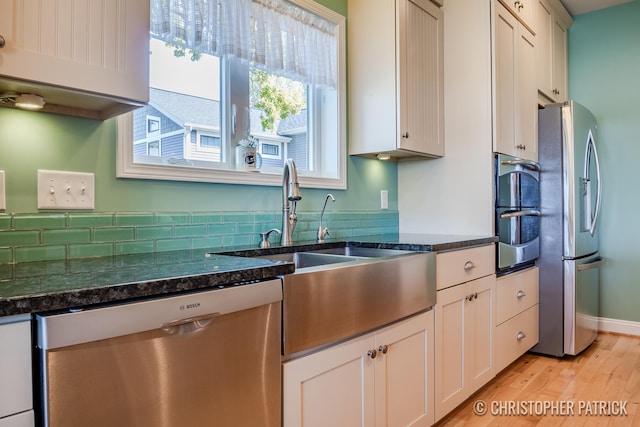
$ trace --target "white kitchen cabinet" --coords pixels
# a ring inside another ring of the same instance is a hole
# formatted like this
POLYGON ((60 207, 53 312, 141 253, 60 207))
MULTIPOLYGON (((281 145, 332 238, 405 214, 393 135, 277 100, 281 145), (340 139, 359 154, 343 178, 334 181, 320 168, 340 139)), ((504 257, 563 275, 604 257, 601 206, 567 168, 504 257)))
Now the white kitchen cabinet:
POLYGON ((542 97, 540 103, 544 104, 550 102, 563 102, 568 99, 567 82, 567 31, 573 21, 570 15, 558 0, 535 0, 536 51, 537 74, 538 90, 542 97))
POLYGON ((33 416, 31 358, 31 329, 29 316, 13 316, 0 319, 0 371, 0 423, 1 427, 14 427, 33 426, 34 422, 33 416))
POLYGON ((439 157, 444 155, 443 34, 443 14, 441 9, 429 0, 349 0, 348 5, 348 41, 350 154, 374 157, 377 153, 389 153, 394 157, 414 157, 418 156, 439 157))
POLYGON ((496 373, 502 370, 518 358, 536 344, 539 338, 539 272, 537 266, 528 269, 502 276, 497 279, 497 286, 495 306, 496 318, 496 325, 494 345, 494 358, 496 373))
POLYGON ((535 0, 499 0, 503 5, 527 27, 531 30, 534 26, 534 4, 535 0))
POLYGON ((440 419, 460 404, 495 375, 493 364, 492 351, 495 281, 495 245, 485 245, 477 247, 440 253, 436 254, 437 294, 437 303, 435 307, 435 404, 436 420, 440 419))
POLYGON ((436 420, 439 420, 465 400, 474 392, 495 376, 492 355, 493 315, 493 304, 495 284, 495 275, 488 276, 438 291, 435 313, 435 345, 436 349, 435 360, 435 410, 436 420))
POLYGON ((428 311, 369 334, 303 357, 285 362, 283 366, 283 426, 418 426, 428 426, 434 423, 433 392, 433 358, 434 354, 433 311, 428 311))
POLYGON ((494 45, 495 77, 495 97, 494 101, 495 121, 495 130, 494 151, 530 160, 537 161, 537 94, 535 52, 534 36, 500 3, 496 1, 494 13, 495 36, 494 45))
POLYGON ((149 70, 149 2, 120 0, 108 1, 78 0, 3 0, 0 16, 0 33, 5 41, 4 47, 0 48, 0 92, 33 93, 44 97, 46 102, 44 111, 104 119, 131 109, 148 102, 149 70))

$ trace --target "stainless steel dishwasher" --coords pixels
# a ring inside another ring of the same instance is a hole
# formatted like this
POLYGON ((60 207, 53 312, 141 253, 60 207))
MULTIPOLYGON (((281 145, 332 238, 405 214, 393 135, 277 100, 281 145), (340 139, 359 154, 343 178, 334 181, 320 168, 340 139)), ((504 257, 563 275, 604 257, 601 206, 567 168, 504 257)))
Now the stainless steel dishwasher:
POLYGON ((41 371, 42 425, 55 427, 118 426, 188 427, 203 426, 280 426, 281 412, 280 358, 282 289, 280 280, 268 281, 92 309, 90 308, 37 316, 37 342, 41 371))

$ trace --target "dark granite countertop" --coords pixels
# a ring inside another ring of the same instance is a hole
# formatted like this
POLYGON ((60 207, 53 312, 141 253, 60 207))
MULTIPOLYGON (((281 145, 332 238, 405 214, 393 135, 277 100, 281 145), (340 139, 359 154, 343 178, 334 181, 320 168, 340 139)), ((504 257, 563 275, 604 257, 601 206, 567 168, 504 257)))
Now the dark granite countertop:
POLYGON ((355 240, 330 242, 319 244, 312 242, 302 242, 286 248, 275 246, 269 249, 258 249, 245 247, 219 248, 212 250, 191 250, 58 261, 33 262, 10 265, 0 265, 0 316, 56 310, 174 293, 246 283, 292 273, 296 267, 291 263, 275 263, 268 260, 252 258, 250 256, 323 248, 340 247, 344 245, 420 251, 443 251, 494 243, 496 237, 440 235, 401 234, 369 237, 359 237, 355 240))

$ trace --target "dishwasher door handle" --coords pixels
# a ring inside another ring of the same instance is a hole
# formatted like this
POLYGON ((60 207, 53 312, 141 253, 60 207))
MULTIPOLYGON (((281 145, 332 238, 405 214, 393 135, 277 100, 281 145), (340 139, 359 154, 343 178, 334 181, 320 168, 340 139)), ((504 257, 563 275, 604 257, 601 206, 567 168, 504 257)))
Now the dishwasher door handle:
POLYGON ((179 332, 192 332, 206 327, 217 317, 221 315, 219 312, 208 314, 187 318, 175 320, 161 324, 161 329, 166 333, 170 335, 176 334, 179 332), (189 326, 189 329, 185 331, 184 326, 189 326))

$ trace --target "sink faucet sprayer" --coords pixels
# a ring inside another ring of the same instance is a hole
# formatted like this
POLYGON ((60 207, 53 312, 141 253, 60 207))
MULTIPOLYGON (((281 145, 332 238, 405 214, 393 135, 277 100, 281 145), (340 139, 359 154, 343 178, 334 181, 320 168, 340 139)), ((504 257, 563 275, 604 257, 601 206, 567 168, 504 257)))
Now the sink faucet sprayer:
POLYGON ((281 246, 288 246, 292 244, 292 236, 297 220, 296 208, 297 202, 302 198, 299 191, 299 186, 297 172, 295 164, 292 159, 287 159, 284 165, 283 174, 283 181, 282 185, 283 195, 283 206, 282 231, 281 246), (292 202, 292 210, 290 207, 289 202, 292 202))
POLYGON ((318 231, 317 236, 317 241, 318 243, 322 243, 326 240, 324 240, 325 236, 329 234, 329 231, 327 227, 323 228, 322 223, 323 215, 329 198, 331 198, 332 202, 335 202, 335 199, 333 195, 329 193, 326 197, 325 199, 323 208, 321 212, 320 218, 320 222, 318 231))

